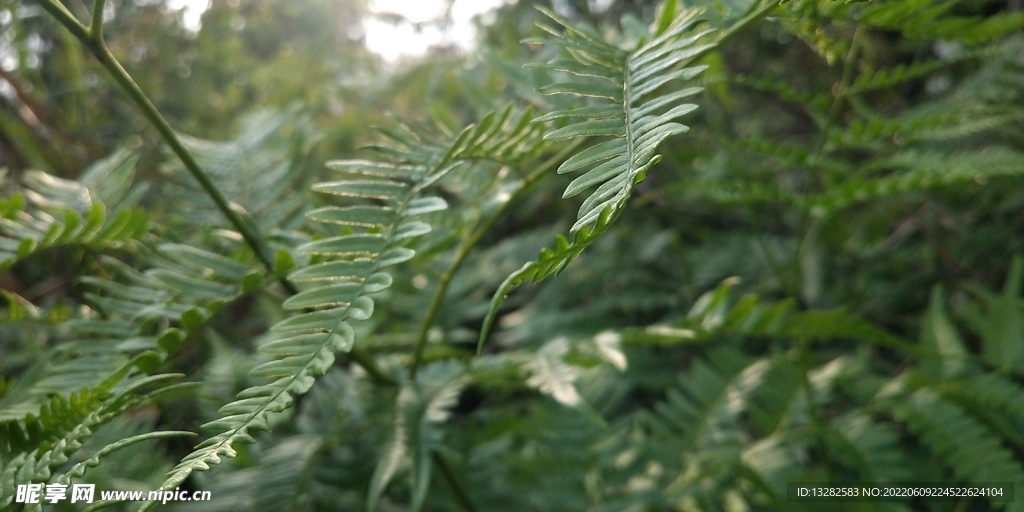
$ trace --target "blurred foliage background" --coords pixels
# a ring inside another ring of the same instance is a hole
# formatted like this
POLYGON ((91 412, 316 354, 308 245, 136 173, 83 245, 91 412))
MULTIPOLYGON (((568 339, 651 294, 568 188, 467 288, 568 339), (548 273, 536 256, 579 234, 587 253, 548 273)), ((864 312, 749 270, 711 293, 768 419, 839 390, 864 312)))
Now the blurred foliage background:
MULTIPOLYGON (((704 57, 688 134, 672 137, 614 225, 557 278, 510 293, 481 357, 475 346, 494 289, 572 223, 582 200, 561 198, 569 179, 552 168, 593 143, 540 142, 505 159, 485 158, 447 174, 433 189, 450 207, 423 217, 435 229, 414 244, 417 256, 394 270, 371 318, 354 324, 356 342, 397 385, 384 384, 342 355, 293 407, 267 415, 270 428, 218 468, 193 474, 181 487, 213 491, 212 502, 167 504, 171 510, 729 510, 1024 510, 1024 14, 1020 0, 788 1, 682 0, 677 8, 703 8, 706 27, 737 32, 704 57), (787 482, 1015 484, 1013 499, 967 498, 948 501, 796 503, 787 499, 787 482), (766 18, 746 18, 770 3, 766 18), (536 168, 548 171, 523 186, 536 168)), ((2 0, 0 4, 0 377, 0 506, 11 506, 12 485, 73 479, 106 490, 154 490, 198 441, 186 437, 148 438, 109 454, 102 450, 118 441, 165 430, 200 432, 238 392, 263 382, 248 371, 271 358, 255 349, 275 337, 267 329, 291 315, 281 306, 288 292, 274 280, 292 267, 319 262, 294 250, 299 245, 363 228, 314 225, 303 214, 332 202, 310 192, 312 184, 338 178, 323 162, 371 156, 363 147, 386 139, 372 128, 418 135, 431 149, 512 102, 518 118, 581 105, 537 90, 562 78, 557 71, 522 66, 559 57, 558 48, 521 41, 542 35, 540 5, 621 45, 637 40, 657 18, 664 2, 641 0, 517 0, 476 18, 478 44, 468 52, 453 45, 433 47, 423 57, 387 62, 366 48, 363 20, 375 15, 365 0, 212 0, 195 31, 163 0, 108 0, 106 43, 228 197, 267 235, 281 269, 266 272, 149 125, 82 45, 34 2, 2 0), (74 448, 52 457, 61 439, 74 448)), ((92 1, 63 3, 84 20, 92 1)), ((430 23, 449 24, 451 9, 430 23)), ((401 12, 379 17, 401 24, 401 12)))

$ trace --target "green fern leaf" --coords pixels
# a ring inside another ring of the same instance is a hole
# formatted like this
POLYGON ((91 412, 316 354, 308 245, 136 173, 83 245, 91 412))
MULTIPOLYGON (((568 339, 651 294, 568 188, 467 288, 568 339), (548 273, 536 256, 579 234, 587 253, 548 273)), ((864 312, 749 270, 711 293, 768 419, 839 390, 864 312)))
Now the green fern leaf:
POLYGON ((843 309, 796 311, 794 301, 782 301, 771 303, 761 302, 755 295, 746 295, 734 304, 730 304, 730 289, 739 282, 734 278, 730 278, 714 289, 704 294, 697 300, 685 319, 666 325, 662 324, 640 329, 631 329, 626 331, 627 338, 634 341, 653 342, 664 344, 709 341, 721 334, 735 334, 753 337, 779 337, 813 341, 835 339, 845 339, 863 341, 918 353, 909 343, 860 317, 843 309))
POLYGON ((1002 294, 996 295, 980 287, 975 286, 970 288, 983 304, 984 310, 973 304, 965 310, 965 316, 975 331, 981 335, 983 345, 982 356, 987 363, 1004 371, 1018 371, 1024 368, 1024 300, 1021 295, 1024 278, 1024 259, 1018 257, 1013 260, 1002 294))
POLYGON ((125 194, 134 176, 134 165, 138 158, 137 153, 120 150, 92 165, 77 182, 58 178, 39 171, 31 171, 26 174, 23 185, 24 189, 8 198, 0 198, 0 271, 46 248, 61 245, 83 245, 98 251, 114 248, 122 248, 141 238, 148 230, 149 216, 140 210, 129 208, 139 197, 125 198, 125 194))
POLYGON ((82 317, 67 322, 67 327, 56 339, 61 341, 36 379, 22 382, 26 387, 21 400, 0 408, 0 418, 15 417, 26 408, 38 407, 39 399, 55 394, 64 394, 86 387, 93 387, 117 370, 132 354, 151 350, 161 358, 176 350, 185 338, 196 333, 217 310, 252 290, 245 290, 243 283, 254 275, 249 265, 199 248, 175 244, 163 244, 154 253, 143 248, 143 262, 151 267, 142 273, 113 258, 100 257, 101 264, 111 277, 105 278, 86 276, 79 280, 87 286, 86 299, 94 309, 103 312, 102 316, 88 310, 82 317))
POLYGON ((557 59, 539 66, 569 74, 570 79, 539 89, 543 94, 566 94, 596 98, 604 103, 576 109, 555 111, 538 118, 535 122, 576 121, 546 134, 544 139, 553 141, 599 136, 613 137, 597 144, 566 160, 559 169, 559 173, 586 170, 568 186, 563 197, 570 197, 597 186, 579 209, 577 220, 571 228, 572 242, 559 236, 554 249, 544 249, 536 260, 525 265, 505 280, 494 295, 479 338, 478 352, 482 346, 499 307, 511 288, 528 279, 537 282, 552 274, 559 273, 588 246, 603 234, 621 213, 637 185, 660 159, 656 152, 660 143, 669 137, 686 132, 690 128, 674 121, 697 108, 695 104, 676 104, 681 100, 700 92, 700 87, 692 87, 659 95, 653 94, 669 83, 690 80, 704 70, 706 66, 679 67, 712 48, 714 44, 697 44, 710 30, 692 33, 699 11, 682 12, 666 30, 628 51, 607 43, 592 29, 578 26, 545 9, 540 10, 562 27, 562 31, 542 25, 554 37, 538 42, 566 48, 575 60, 557 59))
POLYGON ((297 269, 288 276, 300 291, 284 302, 284 308, 302 311, 272 326, 271 331, 279 337, 260 348, 276 358, 252 369, 251 376, 277 380, 241 391, 236 400, 221 408, 222 417, 204 426, 222 431, 201 444, 169 473, 164 487, 176 487, 195 471, 207 470, 224 456, 235 456, 234 443, 252 443, 250 429, 268 429, 267 414, 290 408, 294 396, 307 392, 317 377, 324 375, 334 362, 334 353, 350 351, 356 339, 351 322, 369 319, 375 308, 372 295, 388 289, 393 282, 388 269, 412 259, 417 253, 404 245, 408 240, 426 233, 431 227, 418 218, 447 208, 445 201, 435 196, 422 196, 422 192, 469 159, 486 158, 499 159, 537 146, 539 130, 522 120, 531 118, 528 112, 515 117, 511 105, 499 113, 493 113, 459 133, 436 137, 405 124, 379 130, 392 141, 392 145, 372 148, 391 156, 391 163, 355 160, 328 163, 328 167, 356 178, 316 184, 312 190, 330 196, 339 196, 360 202, 355 206, 328 206, 314 210, 309 217, 331 225, 368 230, 315 240, 297 248, 301 252, 326 260, 297 269))
POLYGON ((1004 376, 994 373, 984 373, 963 379, 945 381, 933 387, 944 397, 971 412, 1019 447, 1024 447, 1024 403, 1021 399, 1024 394, 1024 388, 1004 376))
POLYGON ((426 366, 417 375, 415 382, 404 384, 397 397, 395 425, 391 439, 371 479, 367 505, 367 510, 376 511, 386 488, 401 466, 411 461, 413 475, 411 509, 416 512, 422 508, 429 485, 433 452, 441 447, 443 433, 437 426, 447 420, 466 382, 464 368, 458 363, 449 361, 426 366))
POLYGON ((939 69, 967 60, 971 60, 994 54, 993 50, 989 48, 983 48, 961 52, 949 58, 933 59, 912 63, 908 65, 904 64, 889 68, 878 69, 872 73, 865 73, 857 77, 851 86, 849 92, 854 94, 893 87, 909 80, 927 75, 939 69))
MULTIPOLYGON (((71 454, 77 451, 96 429, 152 397, 140 394, 143 390, 166 385, 167 381, 177 379, 179 375, 161 375, 124 381, 137 366, 141 366, 156 355, 148 353, 134 358, 97 386, 84 389, 67 397, 59 395, 53 397, 39 409, 38 414, 13 421, 0 422, 0 502, 0 506, 8 506, 14 498, 16 485, 31 482, 45 482, 51 479, 54 470, 67 463, 71 454)), ((109 446, 106 454, 123 446, 109 446)), ((85 469, 75 466, 70 469, 77 473, 85 469)))
POLYGON ((995 146, 976 151, 950 153, 910 150, 898 153, 877 163, 878 167, 905 169, 886 176, 864 179, 851 179, 827 192, 811 199, 811 204, 823 212, 834 212, 859 203, 897 194, 918 191, 923 191, 997 177, 1024 174, 1024 154, 1010 149, 995 146))
POLYGON ((257 510, 269 512, 285 512, 300 509, 304 503, 305 493, 314 479, 311 469, 316 464, 319 451, 323 444, 323 439, 315 435, 298 435, 286 438, 257 457, 257 462, 247 467, 226 472, 204 489, 209 491, 214 498, 209 501, 185 503, 179 508, 186 512, 232 512, 242 510, 257 510))
POLYGON ((889 425, 875 422, 863 411, 853 410, 833 420, 825 433, 824 439, 835 449, 835 453, 847 464, 859 472, 860 481, 883 482, 902 482, 913 475, 906 463, 908 458, 900 443, 900 439, 889 425))
POLYGON ((657 417, 675 435, 683 435, 687 447, 697 447, 711 441, 707 434, 714 433, 717 438, 714 442, 721 442, 722 436, 735 431, 736 415, 739 411, 737 407, 726 407, 730 391, 734 389, 746 369, 754 367, 742 354, 730 347, 720 347, 711 351, 706 358, 696 361, 690 369, 679 376, 679 386, 668 390, 665 401, 654 406, 657 417))
MULTIPOLYGON (((892 405, 894 414, 906 423, 919 437, 922 443, 940 458, 957 476, 965 481, 980 484, 984 482, 1024 482, 1024 467, 1011 451, 1001 445, 999 436, 994 434, 985 426, 956 406, 943 399, 937 392, 923 387, 911 394, 905 402, 892 405)), ((1003 507, 1007 510, 1018 510, 1024 499, 1016 492, 1013 502, 992 502, 993 507, 1003 507)))
MULTIPOLYGON (((240 128, 233 138, 225 141, 210 141, 178 133, 179 138, 218 187, 249 219, 265 230, 287 226, 300 221, 309 201, 309 195, 294 193, 298 189, 306 189, 316 169, 305 163, 307 155, 320 135, 313 129, 307 115, 298 106, 282 110, 258 109, 240 119, 240 128)), ((222 217, 209 197, 196 182, 189 177, 183 165, 176 160, 171 160, 163 170, 171 179, 164 189, 164 201, 173 211, 194 213, 180 219, 185 225, 200 226, 213 220, 218 223, 222 217)))

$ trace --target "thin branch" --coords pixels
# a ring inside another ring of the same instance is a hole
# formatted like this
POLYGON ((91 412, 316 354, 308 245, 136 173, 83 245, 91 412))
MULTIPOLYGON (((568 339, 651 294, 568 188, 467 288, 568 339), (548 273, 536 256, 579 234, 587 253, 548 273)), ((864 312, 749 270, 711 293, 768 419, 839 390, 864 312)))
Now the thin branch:
POLYGON ((472 503, 465 489, 459 481, 454 473, 448 465, 446 460, 436 451, 432 451, 431 456, 434 463, 451 488, 456 498, 465 510, 469 512, 477 512, 476 508, 472 503))
POLYGON ((364 369, 373 379, 379 383, 391 386, 398 386, 397 382, 390 376, 382 371, 377 365, 372 356, 358 347, 353 346, 348 353, 350 359, 364 369))
POLYGON ((89 31, 90 35, 93 40, 102 44, 103 40, 103 31, 104 15, 106 0, 95 0, 93 8, 89 31))
MULTIPOLYGON (((727 41, 742 31, 759 21, 765 17, 780 4, 777 0, 763 0, 764 2, 760 7, 720 34, 716 39, 716 43, 719 45, 727 41)), ((698 58, 706 52, 712 49, 708 49, 697 56, 698 58)))
POLYGON ((846 98, 851 83, 853 79, 853 73, 862 35, 862 25, 858 24, 855 29, 844 63, 843 70, 834 98, 829 110, 825 125, 822 130, 822 135, 819 140, 814 153, 815 157, 819 157, 828 138, 828 133, 836 122, 838 117, 843 100, 846 98))
POLYGON ((553 167, 561 162, 587 139, 578 137, 574 142, 566 146, 556 154, 542 163, 520 181, 508 200, 496 209, 485 221, 474 226, 472 231, 462 239, 451 262, 439 279, 438 284, 418 333, 414 353, 414 357, 409 370, 410 378, 415 378, 418 368, 421 364, 429 330, 433 325, 451 281, 465 259, 480 240, 520 197, 527 192, 553 167))
MULTIPOLYGON (((239 233, 268 270, 273 271, 273 264, 266 251, 266 245, 261 237, 242 217, 237 210, 238 206, 231 204, 191 154, 180 141, 170 125, 113 55, 101 38, 95 38, 103 31, 93 32, 98 25, 102 26, 102 10, 105 0, 98 0, 94 6, 100 9, 99 13, 94 12, 91 29, 87 29, 68 11, 59 3, 54 0, 38 0, 43 8, 52 14, 79 39, 94 55, 118 84, 137 106, 140 112, 157 130, 164 140, 215 203, 217 207, 239 233)), ((298 291, 293 285, 283 283, 293 294, 298 291)))
POLYGON ((62 4, 54 0, 38 0, 42 8, 51 14, 56 20, 67 28, 73 35, 84 43, 90 40, 89 29, 84 25, 62 4))

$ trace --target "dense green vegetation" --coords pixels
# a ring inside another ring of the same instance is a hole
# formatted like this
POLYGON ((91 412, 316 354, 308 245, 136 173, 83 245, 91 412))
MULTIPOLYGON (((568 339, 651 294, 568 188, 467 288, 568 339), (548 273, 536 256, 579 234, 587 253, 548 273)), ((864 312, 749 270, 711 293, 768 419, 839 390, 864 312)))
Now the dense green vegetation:
MULTIPOLYGON (((19 484, 93 483, 98 490, 208 489, 211 502, 163 504, 172 510, 756 511, 761 510, 1024 511, 1024 10, 1016 0, 706 0, 590 2, 567 0, 513 2, 480 21, 481 47, 467 55, 440 47, 421 60, 388 67, 363 47, 360 24, 368 6, 360 0, 213 1, 198 32, 189 32, 163 1, 0 2, 0 509, 81 510, 81 504, 27 505, 14 500, 19 484), (1012 482, 1013 496, 930 501, 819 503, 790 501, 788 482, 975 485, 1012 482)), ((136 510, 142 503, 104 503, 114 509, 136 510)))

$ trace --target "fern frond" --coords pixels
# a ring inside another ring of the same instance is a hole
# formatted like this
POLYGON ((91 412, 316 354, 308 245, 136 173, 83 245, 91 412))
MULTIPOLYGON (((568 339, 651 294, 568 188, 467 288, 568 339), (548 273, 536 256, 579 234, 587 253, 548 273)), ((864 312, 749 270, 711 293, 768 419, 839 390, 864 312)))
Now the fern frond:
POLYGON ((246 264, 199 248, 175 244, 163 244, 154 252, 144 251, 145 261, 150 267, 143 273, 113 258, 100 257, 101 265, 112 274, 110 278, 87 276, 80 280, 87 286, 86 299, 102 316, 87 310, 88 315, 68 322, 66 331, 57 338, 60 342, 37 379, 25 391, 23 401, 0 409, 0 418, 37 406, 36 399, 96 385, 123 364, 129 355, 150 350, 162 357, 174 352, 186 338, 195 334, 215 312, 265 283, 263 275, 246 264))
POLYGON ((596 103, 580 108, 552 112, 538 118, 535 122, 579 120, 545 135, 545 139, 554 141, 585 137, 608 136, 613 138, 592 146, 563 162, 557 172, 564 173, 590 169, 568 185, 563 197, 571 197, 594 186, 599 186, 582 205, 577 220, 569 232, 576 233, 586 226, 598 225, 598 219, 607 209, 610 220, 617 217, 636 184, 643 180, 649 170, 659 159, 655 152, 659 144, 668 137, 688 131, 688 127, 673 121, 697 108, 696 104, 678 104, 682 100, 697 93, 702 89, 693 87, 653 96, 663 86, 672 82, 691 80, 707 66, 676 68, 710 48, 710 44, 696 45, 708 30, 684 37, 698 20, 696 11, 683 13, 666 32, 630 51, 609 44, 587 29, 580 29, 552 12, 543 12, 565 28, 562 34, 552 31, 555 37, 546 43, 568 48, 575 60, 554 60, 542 66, 567 73, 576 78, 541 88, 544 94, 564 93, 599 99, 596 103))
POLYGON ((1004 376, 994 373, 984 373, 975 376, 939 383, 933 387, 945 398, 969 411, 987 423, 1001 434, 1004 438, 1013 442, 1019 447, 1024 447, 1024 403, 1021 399, 1024 394, 1024 388, 1004 376))
POLYGON ((1010 149, 995 146, 976 151, 968 151, 952 153, 910 150, 898 153, 879 162, 879 166, 900 169, 905 171, 875 178, 854 178, 810 200, 814 206, 824 212, 833 212, 858 203, 902 193, 927 190, 997 177, 1024 174, 1024 154, 1010 149))
POLYGON ((1021 293, 1024 282, 1024 259, 1017 257, 1012 261, 1002 294, 997 295, 975 285, 970 288, 981 304, 972 304, 965 308, 964 315, 974 329, 982 338, 982 357, 989 365, 1011 372, 1024 370, 1024 298, 1021 293))
POLYGON ((889 425, 873 421, 867 414, 859 410, 853 410, 832 421, 825 433, 824 439, 835 449, 835 453, 849 466, 856 469, 860 481, 887 482, 899 482, 904 481, 913 474, 906 465, 907 455, 901 445, 899 437, 889 425))
POLYGON ((79 182, 66 180, 38 171, 31 171, 26 174, 22 192, 16 193, 8 198, 0 198, 0 270, 6 269, 29 256, 47 248, 60 245, 84 245, 97 250, 120 248, 148 232, 148 215, 139 210, 128 208, 138 197, 124 198, 134 174, 134 165, 139 156, 133 152, 121 150, 89 167, 79 182))
POLYGON ((549 394, 559 402, 570 407, 579 405, 582 399, 574 383, 579 376, 578 369, 566 363, 564 359, 569 350, 568 341, 564 338, 557 338, 544 344, 537 352, 535 356, 524 363, 522 368, 531 376, 526 380, 526 385, 536 389, 545 394, 549 394))
POLYGON ((786 494, 786 483, 796 480, 801 471, 801 467, 792 455, 789 440, 778 436, 770 436, 757 441, 744 448, 740 456, 741 468, 740 474, 753 481, 762 492, 768 495, 770 501, 779 504, 784 503, 786 494))
POLYGON ((894 139, 901 143, 912 142, 956 140, 978 134, 1015 121, 1024 116, 1024 110, 994 111, 990 109, 940 106, 940 108, 894 119, 887 119, 873 116, 865 120, 858 119, 852 122, 846 131, 832 134, 829 138, 832 146, 838 148, 862 147, 883 150, 888 148, 894 139))
POLYGON ((178 437, 195 436, 195 433, 187 431, 153 431, 120 439, 103 447, 88 458, 74 465, 58 478, 55 482, 70 486, 72 479, 82 477, 88 469, 99 466, 104 458, 120 450, 142 442, 158 439, 164 439, 172 437, 178 437))
POLYGON ((205 502, 191 502, 180 509, 184 511, 224 512, 247 511, 287 512, 302 506, 304 492, 312 479, 310 471, 315 465, 317 452, 323 444, 323 439, 315 435, 299 435, 286 438, 259 456, 251 466, 224 473, 207 488, 216 499, 205 502))
MULTIPOLYGON (((180 139, 223 192, 265 230, 285 226, 295 219, 300 219, 310 197, 295 191, 308 189, 315 168, 305 163, 304 159, 320 135, 311 128, 312 124, 297 107, 279 111, 263 109, 251 113, 242 119, 240 130, 228 141, 211 141, 179 134, 180 139)), ((211 199, 187 173, 180 162, 173 159, 163 171, 173 180, 165 194, 164 202, 173 205, 174 211, 194 213, 183 218, 184 222, 194 225, 222 218, 211 199)))
MULTIPOLYGON (((78 450, 97 428, 152 397, 154 393, 140 395, 143 390, 166 385, 167 381, 177 379, 178 375, 162 375, 135 379, 127 383, 123 382, 136 367, 145 364, 156 356, 148 352, 130 361, 96 387, 84 389, 67 397, 58 394, 40 408, 38 416, 30 415, 24 419, 0 422, 3 443, 0 448, 0 505, 10 505, 16 486, 21 483, 50 481, 53 470, 65 464, 71 454, 78 450)), ((84 471, 84 467, 73 466, 71 470, 78 474, 84 471)), ((106 454, 123 446, 108 446, 106 454)))
POLYGON ((417 375, 415 381, 405 384, 399 392, 396 405, 394 430, 389 443, 371 479, 368 497, 367 509, 371 512, 377 510, 384 491, 401 466, 410 463, 412 470, 412 495, 410 510, 417 511, 422 508, 429 486, 433 453, 440 448, 443 440, 443 432, 437 426, 447 420, 466 382, 464 368, 457 362, 449 361, 425 366, 417 375))
POLYGON ((390 288, 393 279, 388 269, 414 258, 415 251, 407 246, 408 241, 430 232, 431 226, 422 221, 423 216, 448 208, 443 198, 421 194, 467 160, 509 154, 535 142, 528 123, 512 122, 512 107, 446 139, 419 132, 401 123, 396 129, 384 128, 380 130, 392 144, 373 148, 391 157, 389 161, 350 160, 329 162, 327 167, 353 177, 313 185, 314 192, 357 202, 349 206, 327 206, 311 210, 306 216, 345 234, 314 240, 299 247, 298 251, 313 256, 311 263, 292 272, 288 277, 300 290, 284 302, 284 308, 303 311, 274 325, 270 330, 281 337, 260 346, 260 351, 275 358, 251 370, 251 377, 275 379, 270 383, 249 388, 220 410, 223 417, 204 426, 222 431, 201 444, 168 474, 164 487, 180 485, 193 471, 204 471, 221 460, 221 456, 234 457, 233 443, 253 443, 249 429, 267 429, 267 415, 290 408, 294 395, 303 394, 332 366, 335 352, 348 352, 356 340, 352 322, 369 319, 375 309, 372 295, 390 288))
POLYGON ((664 424, 657 429, 683 436, 685 445, 691 448, 700 446, 709 441, 708 433, 714 433, 715 443, 723 442, 724 436, 737 435, 736 424, 740 407, 727 405, 730 391, 741 385, 741 376, 749 371, 756 371, 760 361, 751 362, 742 354, 730 347, 719 347, 709 352, 706 359, 699 359, 684 373, 679 376, 679 386, 668 390, 665 400, 655 406, 656 417, 664 424))
POLYGON ((986 17, 974 17, 947 15, 956 2, 933 2, 929 0, 910 0, 901 2, 880 2, 866 5, 858 12, 857 19, 868 26, 880 27, 901 32, 905 37, 913 39, 930 39, 959 40, 969 45, 980 44, 1009 34, 1024 28, 1024 13, 1007 13, 986 17))
POLYGON ((570 230, 572 241, 559 236, 553 249, 544 248, 538 258, 508 277, 495 294, 480 336, 480 348, 504 297, 516 285, 528 279, 538 282, 551 274, 558 274, 587 247, 599 238, 621 213, 637 185, 660 159, 656 152, 660 143, 669 137, 690 130, 687 126, 677 123, 676 119, 696 109, 698 105, 678 103, 702 90, 699 86, 654 94, 670 83, 689 80, 704 70, 706 66, 679 67, 710 49, 713 44, 697 44, 710 30, 691 33, 698 19, 698 11, 687 11, 678 16, 667 30, 627 51, 605 41, 592 29, 578 27, 550 11, 540 10, 564 28, 560 30, 541 26, 554 37, 537 42, 566 48, 575 60, 556 59, 538 67, 568 73, 569 79, 539 89, 543 94, 568 94, 597 100, 583 107, 554 111, 538 118, 534 122, 565 121, 571 122, 545 135, 545 140, 555 141, 595 137, 610 137, 570 157, 559 166, 558 173, 587 171, 569 184, 563 196, 569 198, 595 186, 596 190, 584 201, 570 230))
POLYGON ((925 76, 935 71, 960 62, 986 57, 996 53, 992 48, 981 48, 963 51, 947 58, 932 59, 878 69, 870 73, 865 73, 858 76, 851 85, 849 93, 854 94, 893 87, 906 81, 925 76))
POLYGON ((859 316, 842 309, 797 311, 794 301, 763 302, 753 295, 746 295, 734 304, 730 304, 730 289, 737 283, 737 279, 728 279, 715 289, 704 294, 697 300, 685 319, 666 325, 655 325, 642 329, 628 329, 623 334, 628 341, 667 344, 684 342, 690 343, 710 340, 719 334, 733 334, 756 337, 779 337, 812 341, 834 339, 846 339, 863 341, 896 348, 908 348, 909 344, 900 338, 878 327, 859 316))
MULTIPOLYGON (((984 425, 955 405, 945 400, 936 392, 927 388, 921 388, 911 394, 905 402, 893 404, 892 409, 894 414, 908 425, 918 436, 921 442, 949 467, 958 478, 972 483, 993 482, 1024 482, 1024 467, 1011 451, 1001 445, 999 436, 994 434, 984 425)), ((1013 502, 991 501, 993 507, 1009 510, 1018 510, 1024 498, 1015 492, 1013 502)))

